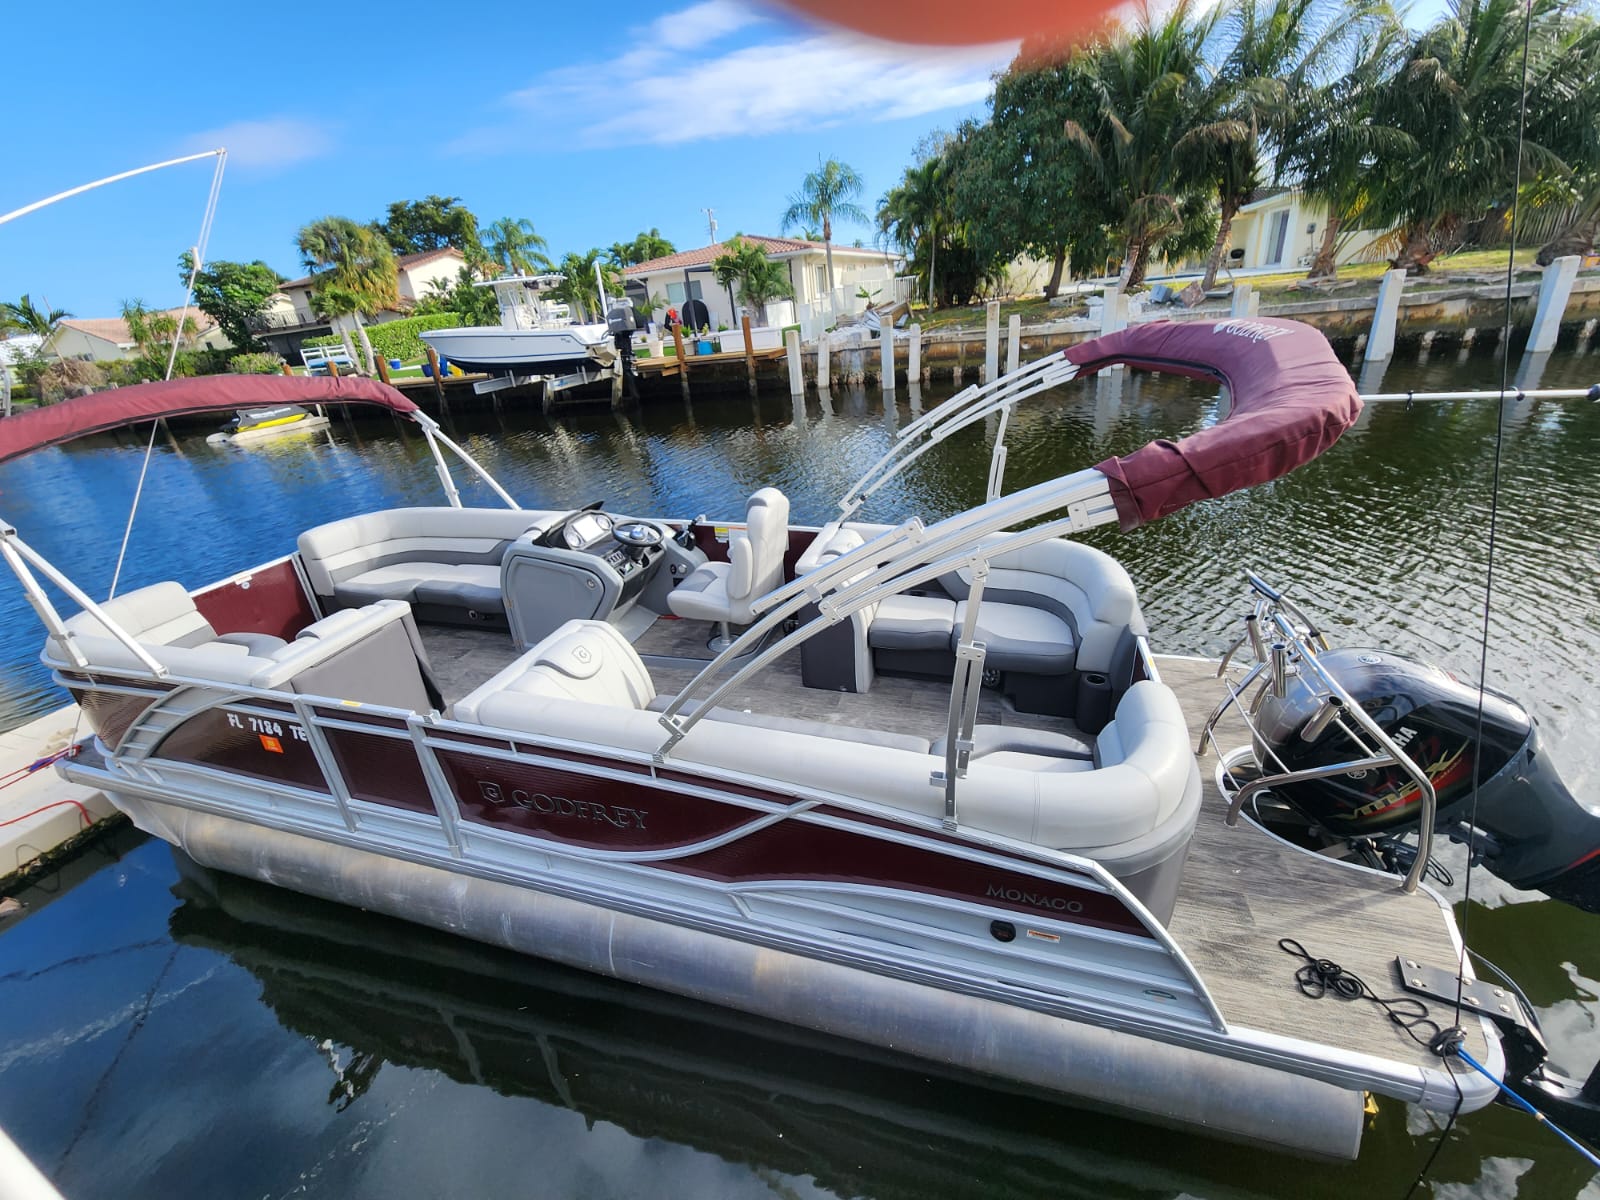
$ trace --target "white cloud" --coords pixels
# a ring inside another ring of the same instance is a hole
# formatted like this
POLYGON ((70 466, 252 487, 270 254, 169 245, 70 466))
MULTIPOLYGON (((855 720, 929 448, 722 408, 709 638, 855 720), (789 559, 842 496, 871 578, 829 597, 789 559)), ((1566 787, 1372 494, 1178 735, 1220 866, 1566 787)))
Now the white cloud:
POLYGON ((328 155, 334 148, 334 142, 327 127, 320 123, 288 117, 277 117, 260 120, 235 122, 219 128, 198 133, 185 140, 185 148, 195 151, 220 147, 228 149, 229 166, 269 171, 281 169, 328 155))
POLYGON ((462 153, 671 144, 817 129, 842 123, 898 119, 981 102, 990 90, 990 76, 1015 56, 1016 43, 965 48, 910 48, 839 32, 795 31, 729 0, 704 0, 691 8, 662 16, 636 31, 620 55, 610 59, 550 70, 501 100, 508 119, 464 134, 450 148, 462 153), (722 43, 754 26, 761 36, 730 47, 722 43))

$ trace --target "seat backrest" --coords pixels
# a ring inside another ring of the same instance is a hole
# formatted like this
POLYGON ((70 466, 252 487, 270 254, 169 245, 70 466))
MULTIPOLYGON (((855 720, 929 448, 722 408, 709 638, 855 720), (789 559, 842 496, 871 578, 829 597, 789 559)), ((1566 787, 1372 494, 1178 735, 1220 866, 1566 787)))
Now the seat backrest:
MULTIPOLYGON (((199 612, 190 594, 178 582, 166 581, 143 587, 106 601, 98 606, 114 622, 139 642, 164 646, 192 647, 216 640, 217 632, 199 612)), ((84 611, 64 621, 67 628, 74 636, 110 637, 111 633, 94 613, 84 611)))
POLYGON ((414 507, 378 511, 325 524, 301 533, 297 548, 313 591, 320 596, 332 596, 336 584, 374 568, 403 562, 439 562, 453 564, 499 564, 509 543, 529 529, 545 527, 559 515, 553 511, 492 508, 414 507))
POLYGON ((386 599, 359 609, 342 610, 307 627, 291 642, 272 653, 266 663, 248 681, 256 686, 425 712, 434 706, 428 690, 426 657, 407 602, 386 599))
MULTIPOLYGON (((1143 636, 1147 631, 1132 581, 1120 563, 1097 548, 1056 537, 1012 551, 999 550, 990 561, 991 569, 984 600, 1040 607, 1069 623, 1077 637, 1076 668, 1080 671, 1109 673, 1125 630, 1143 636)), ((942 575, 939 582, 958 599, 966 598, 971 582, 970 568, 942 575)), ((1004 534, 988 544, 1004 546, 1004 534)))
POLYGON ((752 619, 749 601, 774 589, 782 582, 783 560, 788 547, 789 501, 777 488, 767 487, 756 491, 748 500, 746 516, 747 531, 732 533, 729 543, 729 571, 726 587, 733 620, 744 624, 752 619))

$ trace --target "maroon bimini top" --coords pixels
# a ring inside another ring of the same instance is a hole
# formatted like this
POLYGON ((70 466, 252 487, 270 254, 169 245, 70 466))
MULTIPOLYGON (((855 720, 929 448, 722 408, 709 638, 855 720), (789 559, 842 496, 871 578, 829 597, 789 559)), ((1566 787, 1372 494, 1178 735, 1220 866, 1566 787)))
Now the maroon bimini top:
POLYGON ((1230 410, 1223 421, 1176 442, 1159 438, 1127 456, 1110 458, 1095 466, 1108 480, 1122 529, 1129 530, 1194 503, 1282 477, 1327 450, 1358 417, 1363 407, 1353 382, 1322 333, 1303 323, 1271 317, 1213 321, 1151 322, 1093 339, 1062 352, 1079 370, 1080 377, 1118 363, 1146 369, 1220 381, 1229 390, 1230 410))
POLYGON ((397 390, 378 381, 356 377, 261 375, 228 375, 224 374, 157 382, 112 389, 19 413, 0 421, 0 462, 86 435, 158 418, 220 410, 227 411, 287 404, 367 403, 386 407, 402 415, 417 412, 419 407, 397 390))

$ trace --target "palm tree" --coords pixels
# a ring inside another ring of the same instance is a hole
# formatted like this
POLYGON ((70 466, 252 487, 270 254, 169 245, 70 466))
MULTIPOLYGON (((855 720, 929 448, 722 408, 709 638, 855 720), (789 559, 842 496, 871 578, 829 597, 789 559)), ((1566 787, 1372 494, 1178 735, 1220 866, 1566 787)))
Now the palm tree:
POLYGON ((301 227, 296 239, 305 266, 314 281, 313 302, 320 313, 331 318, 351 317, 359 337, 369 373, 376 372, 376 361, 365 327, 364 316, 399 305, 397 269, 389 243, 379 231, 346 218, 329 216, 301 227))
POLYGON ((1336 278, 1339 246, 1348 228, 1361 222, 1369 200, 1373 169, 1380 160, 1405 158, 1416 150, 1412 136, 1387 124, 1379 116, 1378 99, 1405 55, 1407 33, 1395 11, 1385 3, 1372 7, 1368 24, 1335 57, 1341 60, 1328 77, 1320 78, 1308 71, 1296 71, 1285 77, 1280 114, 1273 124, 1276 146, 1276 180, 1296 179, 1305 197, 1322 202, 1326 212, 1320 245, 1308 272, 1308 279, 1336 278))
POLYGON ((1535 257, 1539 264, 1546 267, 1559 256, 1590 253, 1600 232, 1600 115, 1596 111, 1600 90, 1593 86, 1600 70, 1600 22, 1586 12, 1573 16, 1543 75, 1543 101, 1534 114, 1533 137, 1562 155, 1571 172, 1558 175, 1547 172, 1517 200, 1530 209, 1548 205, 1563 213, 1563 218, 1535 257))
POLYGON ((642 232, 631 242, 632 263, 637 264, 677 253, 673 243, 661 235, 658 228, 653 227, 647 232, 642 232))
POLYGON ((38 335, 42 338, 48 339, 62 321, 71 318, 73 314, 65 310, 40 308, 33 303, 29 294, 23 294, 18 302, 0 302, 0 328, 6 327, 38 335))
POLYGON ((505 273, 513 275, 531 275, 552 269, 551 262, 544 252, 548 250, 547 240, 537 234, 531 221, 524 218, 515 219, 507 217, 495 221, 489 227, 483 242, 489 256, 505 273))
POLYGON ((882 199, 877 216, 880 231, 916 264, 926 261, 928 270, 927 302, 931 308, 935 302, 938 253, 941 241, 948 236, 955 223, 952 212, 947 159, 941 152, 919 164, 906 168, 900 184, 890 190, 882 199))
POLYGON ((848 165, 831 158, 819 161, 819 169, 807 173, 798 192, 793 195, 782 219, 782 229, 786 232, 797 226, 820 225, 826 254, 826 267, 830 298, 836 286, 832 254, 832 224, 834 217, 866 224, 869 220, 867 214, 853 200, 862 193, 864 185, 858 173, 848 165))
POLYGON ((622 290, 621 272, 608 261, 606 252, 597 247, 584 254, 570 252, 564 255, 557 269, 564 277, 561 283, 551 291, 552 295, 578 311, 582 319, 604 320, 605 312, 597 287, 596 272, 597 266, 604 275, 607 295, 619 295, 622 290))
POLYGON ((1209 206, 1201 197, 1208 188, 1208 158, 1219 146, 1238 139, 1239 131, 1224 109, 1225 89, 1218 87, 1207 66, 1206 51, 1219 18, 1218 10, 1197 14, 1193 0, 1182 0, 1159 16, 1146 7, 1130 32, 1117 32, 1075 52, 1069 65, 1077 67, 1073 86, 1085 115, 1066 123, 1067 140, 1081 153, 1093 179, 1105 193, 1126 239, 1122 285, 1129 288, 1143 281, 1150 252, 1165 241, 1170 252, 1195 239, 1209 216, 1209 206))
POLYGON ((747 306, 756 306, 758 323, 765 325, 767 320, 766 305, 773 300, 793 297, 793 290, 783 264, 769 258, 760 246, 743 240, 743 236, 737 233, 726 245, 724 253, 712 261, 712 271, 719 284, 730 289, 730 308, 733 283, 739 284, 739 296, 747 306))
POLYGON ((1337 73, 1337 63, 1348 47, 1393 15, 1382 0, 1359 0, 1352 4, 1330 5, 1327 0, 1237 0, 1225 12, 1219 32, 1228 37, 1228 50, 1213 84, 1222 94, 1219 119, 1189 133, 1192 144, 1208 151, 1219 204, 1219 227, 1201 285, 1205 291, 1213 286, 1226 249, 1234 217, 1265 180, 1269 143, 1278 144, 1277 132, 1294 124, 1293 100, 1337 73))
POLYGON ((1393 229, 1399 250, 1391 265, 1416 273, 1425 272, 1436 253, 1456 240, 1466 224, 1494 208, 1511 207, 1519 153, 1525 174, 1562 173, 1567 170, 1558 153, 1534 135, 1552 130, 1562 114, 1549 112, 1544 77, 1571 11, 1564 0, 1527 0, 1527 12, 1523 0, 1451 0, 1445 14, 1415 39, 1403 65, 1377 100, 1383 122, 1411 135, 1416 149, 1406 157, 1378 161, 1363 221, 1376 229, 1393 229), (1529 22, 1528 136, 1519 140, 1524 20, 1529 22))

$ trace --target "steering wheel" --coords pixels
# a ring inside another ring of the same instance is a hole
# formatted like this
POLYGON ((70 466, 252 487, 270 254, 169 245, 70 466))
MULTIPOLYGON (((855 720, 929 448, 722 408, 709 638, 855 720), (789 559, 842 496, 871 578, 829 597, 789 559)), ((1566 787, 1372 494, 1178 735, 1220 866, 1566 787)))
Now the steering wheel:
POLYGON ((656 526, 640 521, 632 521, 615 525, 610 532, 613 538, 624 545, 633 548, 649 548, 661 545, 665 537, 656 526))

